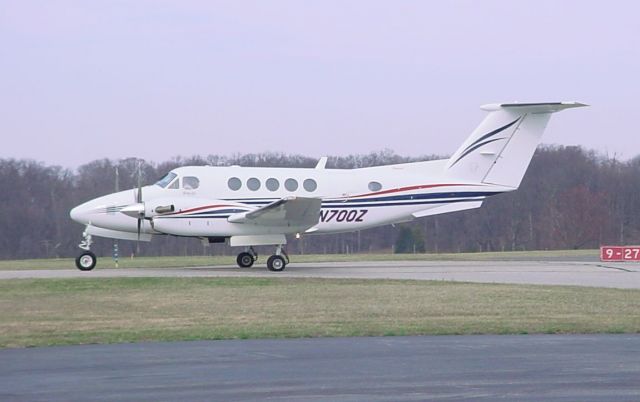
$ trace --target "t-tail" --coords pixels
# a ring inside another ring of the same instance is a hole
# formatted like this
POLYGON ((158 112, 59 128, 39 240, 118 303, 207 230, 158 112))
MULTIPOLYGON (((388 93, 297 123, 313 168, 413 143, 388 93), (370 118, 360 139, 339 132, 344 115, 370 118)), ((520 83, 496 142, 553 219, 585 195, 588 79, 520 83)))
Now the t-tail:
POLYGON ((513 188, 518 188, 526 171, 552 113, 570 108, 588 106, 577 102, 554 102, 552 103, 528 103, 494 104, 485 105, 480 108, 489 112, 487 116, 449 160, 446 165, 446 175, 461 181, 487 184, 513 188))

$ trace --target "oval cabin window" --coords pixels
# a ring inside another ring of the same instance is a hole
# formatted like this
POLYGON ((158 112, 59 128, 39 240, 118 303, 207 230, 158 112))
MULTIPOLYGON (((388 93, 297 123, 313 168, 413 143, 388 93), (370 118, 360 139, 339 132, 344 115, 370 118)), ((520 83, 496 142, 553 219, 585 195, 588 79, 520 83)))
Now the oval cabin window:
POLYGON ((317 184, 315 180, 311 179, 307 179, 303 181, 303 186, 306 191, 311 192, 315 191, 317 188, 317 184))
POLYGON ((373 192, 376 192, 381 190, 382 188, 382 184, 376 181, 371 181, 368 185, 369 190, 373 192))
POLYGON ((290 178, 286 180, 284 185, 287 190, 290 191, 296 191, 298 187, 298 182, 294 179, 290 178))
POLYGON ((241 180, 240 179, 236 177, 233 177, 228 180, 228 186, 231 190, 236 191, 240 189, 242 184, 241 180))
POLYGON ((276 191, 278 190, 280 185, 278 180, 274 178, 270 178, 266 180, 265 185, 268 190, 272 191, 276 191))
POLYGON ((260 180, 254 177, 247 180, 247 187, 252 191, 257 191, 260 187, 261 185, 260 180))

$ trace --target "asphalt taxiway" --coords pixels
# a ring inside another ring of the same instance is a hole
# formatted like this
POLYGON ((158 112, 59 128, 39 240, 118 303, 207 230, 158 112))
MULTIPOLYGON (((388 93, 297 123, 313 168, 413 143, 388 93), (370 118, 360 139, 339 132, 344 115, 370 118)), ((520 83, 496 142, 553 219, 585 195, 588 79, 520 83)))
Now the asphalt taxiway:
POLYGON ((640 401, 640 335, 535 335, 531 336, 452 336, 221 341, 125 344, 0 350, 0 401, 133 401, 142 400, 165 401, 263 401, 267 400, 346 401, 486 400, 553 401, 640 401))
MULTIPOLYGON (((450 336, 211 341, 98 345, 0 350, 0 400, 23 401, 63 401, 76 400, 117 401, 230 400, 253 401, 275 400, 346 401, 477 400, 560 401, 640 401, 640 335, 521 335, 517 336, 450 336)), ((545 261, 428 261, 332 263, 292 263, 282 273, 271 273, 262 264, 246 270, 230 266, 171 268, 99 269, 86 273, 73 269, 0 271, 0 279, 25 278, 167 277, 253 277, 398 279, 589 286, 621 288, 640 288, 640 267, 632 264, 606 264, 590 261, 545 261)))
POLYGON ((318 278, 393 279, 455 281, 489 283, 537 284, 544 285, 564 285, 640 289, 640 264, 606 263, 587 261, 543 261, 394 261, 360 262, 292 263, 288 265, 285 271, 277 273, 267 271, 262 263, 248 269, 243 269, 233 266, 220 266, 177 268, 156 268, 110 269, 98 268, 89 272, 83 272, 73 268, 49 270, 10 270, 0 271, 0 279, 32 278, 123 277, 273 277, 318 278))

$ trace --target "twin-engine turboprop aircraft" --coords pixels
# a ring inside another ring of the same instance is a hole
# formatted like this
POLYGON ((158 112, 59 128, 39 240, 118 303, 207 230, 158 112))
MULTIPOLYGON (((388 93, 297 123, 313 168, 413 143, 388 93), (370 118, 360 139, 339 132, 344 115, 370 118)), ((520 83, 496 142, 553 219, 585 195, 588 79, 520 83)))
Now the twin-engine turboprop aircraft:
POLYGON ((290 260, 283 249, 287 234, 321 234, 353 231, 389 224, 408 221, 422 217, 480 207, 486 197, 518 189, 552 112, 586 105, 575 102, 491 104, 481 107, 489 114, 449 159, 354 169, 325 169, 326 157, 322 157, 315 168, 276 168, 191 166, 174 169, 155 184, 99 197, 74 208, 70 213, 72 219, 86 226, 80 246, 84 251, 75 261, 80 270, 93 270, 97 259, 90 249, 93 236, 119 239, 148 241, 155 235, 169 235, 195 237, 214 243, 227 241, 231 247, 245 247, 236 257, 239 267, 251 267, 257 258, 253 245, 276 245, 274 254, 268 258, 267 266, 270 271, 282 271, 290 260))

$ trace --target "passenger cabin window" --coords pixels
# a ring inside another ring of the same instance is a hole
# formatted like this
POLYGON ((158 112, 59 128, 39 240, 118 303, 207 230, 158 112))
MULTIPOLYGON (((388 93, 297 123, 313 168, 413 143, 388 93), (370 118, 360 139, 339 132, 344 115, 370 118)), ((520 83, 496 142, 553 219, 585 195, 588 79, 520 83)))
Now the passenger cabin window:
POLYGON ((307 179, 303 181, 303 186, 306 191, 311 192, 315 191, 317 188, 317 184, 315 180, 311 179, 307 179))
POLYGON ((258 178, 252 177, 254 178, 249 178, 247 181, 247 187, 252 191, 256 191, 260 188, 261 184, 261 183, 258 178))
POLYGON ((167 174, 157 182, 155 184, 161 187, 162 188, 167 188, 168 184, 172 182, 177 176, 178 175, 172 172, 170 172, 167 174))
POLYGON ((199 179, 196 177, 190 176, 186 176, 182 179, 183 185, 182 183, 182 188, 185 190, 194 190, 198 188, 199 186, 199 179))
POLYGON ((379 182, 375 181, 371 181, 368 185, 369 190, 373 192, 376 192, 381 190, 382 189, 382 185, 379 182))
POLYGON ((286 180, 284 185, 287 190, 292 192, 298 189, 298 182, 294 179, 290 178, 286 180))
POLYGON ((278 180, 274 178, 270 178, 266 180, 265 185, 269 191, 276 191, 278 190, 280 185, 278 180))
POLYGON ((231 190, 236 191, 240 189, 242 185, 242 183, 240 179, 236 177, 233 177, 228 180, 228 186, 231 190))

